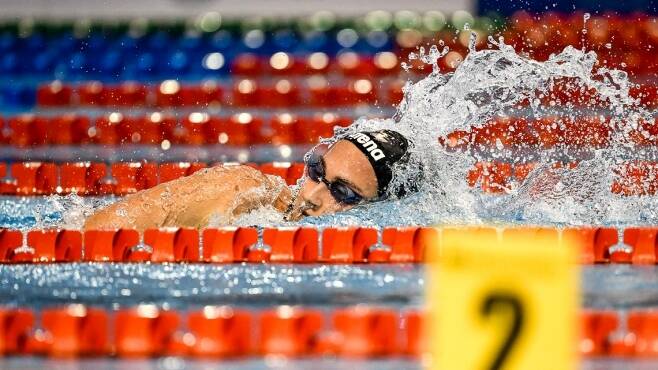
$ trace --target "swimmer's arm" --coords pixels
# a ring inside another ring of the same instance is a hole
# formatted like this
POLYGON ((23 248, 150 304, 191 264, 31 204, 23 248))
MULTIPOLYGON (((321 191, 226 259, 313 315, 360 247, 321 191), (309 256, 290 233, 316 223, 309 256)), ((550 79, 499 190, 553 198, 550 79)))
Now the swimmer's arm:
POLYGON ((106 229, 131 228, 139 230, 167 226, 204 227, 212 215, 217 215, 228 221, 233 217, 241 213, 247 212, 260 206, 271 205, 283 212, 290 198, 290 191, 283 183, 252 168, 245 166, 223 167, 219 166, 197 172, 193 175, 162 184, 127 197, 97 212, 87 219, 84 226, 85 229, 106 229))

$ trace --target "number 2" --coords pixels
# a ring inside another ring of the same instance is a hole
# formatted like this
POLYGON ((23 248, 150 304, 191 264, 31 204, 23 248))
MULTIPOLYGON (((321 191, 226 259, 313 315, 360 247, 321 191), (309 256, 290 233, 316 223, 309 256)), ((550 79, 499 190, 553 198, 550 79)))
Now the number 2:
POLYGON ((500 370, 506 360, 521 332, 524 321, 524 312, 523 307, 519 298, 513 295, 506 293, 499 293, 495 292, 488 295, 482 303, 480 311, 481 315, 486 319, 496 312, 496 307, 503 309, 509 309, 512 313, 512 322, 506 337, 494 358, 486 368, 488 370, 500 370))

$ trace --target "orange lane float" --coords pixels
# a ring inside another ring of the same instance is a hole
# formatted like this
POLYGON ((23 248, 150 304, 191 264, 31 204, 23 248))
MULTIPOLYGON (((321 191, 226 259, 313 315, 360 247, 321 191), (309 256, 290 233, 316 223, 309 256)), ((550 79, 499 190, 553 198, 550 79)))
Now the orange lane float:
MULTIPOLYGON (((135 230, 130 229, 85 231, 53 229, 27 231, 25 235, 20 230, 0 229, 0 263, 61 263, 87 261, 94 262, 212 263, 224 264, 248 262, 253 263, 324 263, 347 264, 376 263, 425 263, 427 249, 440 248, 442 235, 453 232, 465 232, 459 228, 438 228, 411 226, 377 228, 361 227, 329 227, 322 229, 310 227, 264 227, 261 236, 255 227, 224 227, 203 229, 173 228, 147 229, 142 236, 135 230)), ((530 228, 505 228, 497 229, 484 227, 479 230, 504 237, 509 234, 522 232, 531 236, 544 235, 554 240, 557 246, 567 239, 577 246, 580 264, 616 264, 655 265, 658 261, 658 228, 626 228, 620 236, 617 229, 608 227, 530 228)))
MULTIPOLYGON (((31 308, 0 308, 0 356, 17 355, 57 357, 106 356, 128 357, 185 356, 196 358, 228 358, 275 355, 287 357, 314 356, 332 356, 344 358, 387 358, 404 356, 419 357, 426 353, 427 345, 423 329, 426 314, 413 310, 398 310, 364 305, 324 310, 294 306, 283 306, 262 310, 248 310, 227 306, 207 306, 187 311, 167 310, 151 305, 141 305, 114 310, 71 304, 38 310, 31 308)), ((650 310, 633 310, 625 314, 612 310, 597 310, 585 309, 580 314, 580 338, 577 351, 584 357, 656 358, 658 314, 650 310)))

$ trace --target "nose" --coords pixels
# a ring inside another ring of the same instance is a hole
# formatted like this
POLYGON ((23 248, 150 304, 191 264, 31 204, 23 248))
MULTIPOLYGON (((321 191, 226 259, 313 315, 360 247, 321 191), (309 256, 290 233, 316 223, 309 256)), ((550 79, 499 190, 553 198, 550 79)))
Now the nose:
POLYGON ((325 194, 328 190, 325 184, 321 182, 316 182, 308 179, 307 184, 302 195, 305 202, 309 203, 313 206, 313 210, 318 210, 322 208, 324 202, 323 199, 325 194))

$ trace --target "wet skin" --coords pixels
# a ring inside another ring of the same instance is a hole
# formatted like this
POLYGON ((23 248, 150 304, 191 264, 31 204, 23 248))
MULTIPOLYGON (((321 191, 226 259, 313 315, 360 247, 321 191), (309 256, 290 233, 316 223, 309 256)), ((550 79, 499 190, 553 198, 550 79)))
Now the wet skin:
MULTIPOLYGON (((312 181, 306 174, 295 198, 281 178, 264 174, 248 166, 217 166, 196 173, 190 176, 171 181, 126 197, 96 212, 86 219, 84 229, 107 229, 130 228, 142 231, 149 228, 170 227, 190 227, 203 228, 210 224, 231 224, 236 217, 262 207, 269 206, 285 214, 288 220, 297 220, 304 216, 315 216, 348 210, 354 206, 336 202, 325 183, 312 181)), ((348 186, 366 200, 375 198, 377 194, 377 182, 374 170, 366 157, 355 145, 348 141, 338 141, 323 154, 325 169, 325 180, 332 182, 339 181, 348 186)))

